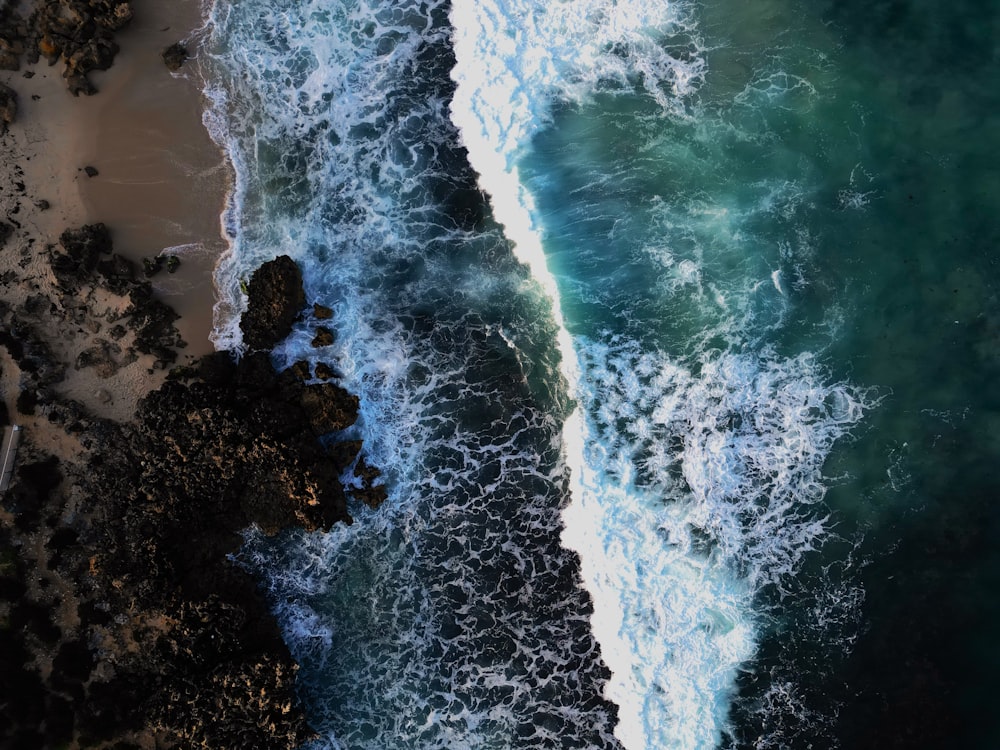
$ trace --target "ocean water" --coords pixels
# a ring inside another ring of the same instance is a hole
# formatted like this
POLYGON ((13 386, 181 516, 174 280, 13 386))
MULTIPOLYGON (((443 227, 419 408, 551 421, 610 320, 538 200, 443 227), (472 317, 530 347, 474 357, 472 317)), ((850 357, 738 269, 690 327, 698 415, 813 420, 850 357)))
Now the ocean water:
POLYGON ((354 508, 355 524, 324 534, 249 535, 240 561, 262 579, 300 670, 300 690, 322 748, 993 748, 1000 738, 990 722, 1000 568, 995 487, 1000 314, 996 293, 1000 182, 1000 9, 984 2, 792 0, 613 1, 232 0, 209 8, 200 63, 210 104, 205 122, 233 162, 236 181, 223 221, 232 246, 217 268, 216 346, 240 350, 241 285, 263 260, 288 253, 302 264, 308 298, 335 309, 336 342, 321 351, 310 347, 315 322, 305 318, 273 357, 280 366, 302 358, 331 361, 361 401, 361 420, 347 435, 364 438, 366 460, 382 468, 390 499, 378 511, 354 508))

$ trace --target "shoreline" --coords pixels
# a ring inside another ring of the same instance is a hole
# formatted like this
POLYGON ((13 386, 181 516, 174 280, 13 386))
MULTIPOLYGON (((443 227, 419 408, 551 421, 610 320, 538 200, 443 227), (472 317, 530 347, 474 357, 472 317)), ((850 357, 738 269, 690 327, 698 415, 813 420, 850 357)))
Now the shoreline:
POLYGON ((221 229, 221 217, 231 185, 231 167, 223 151, 214 142, 202 122, 204 103, 197 60, 189 58, 175 73, 168 70, 161 55, 171 44, 192 38, 205 22, 205 12, 198 0, 177 4, 147 3, 118 37, 121 49, 112 69, 93 76, 100 93, 92 99, 96 105, 85 114, 77 149, 86 162, 99 170, 97 177, 78 180, 80 195, 88 217, 105 222, 112 228, 117 251, 137 263, 165 251, 182 262, 175 274, 160 273, 152 279, 154 291, 179 314, 178 328, 187 345, 183 354, 192 358, 215 351, 210 339, 215 301, 214 272, 217 260, 228 246, 221 229))
MULTIPOLYGON (((311 531, 351 522, 348 500, 376 507, 387 497, 377 469, 364 463, 359 440, 319 441, 351 426, 358 417, 358 399, 337 385, 333 366, 300 361, 284 372, 274 372, 269 353, 301 318, 320 324, 333 311, 307 302, 298 266, 286 255, 261 265, 249 280, 241 329, 250 348, 237 363, 232 352, 214 352, 210 339, 216 254, 226 248, 219 223, 232 174, 224 155, 202 126, 196 68, 172 77, 160 56, 181 35, 164 21, 188 16, 162 7, 120 35, 122 55, 108 73, 74 72, 72 86, 97 96, 73 98, 60 70, 40 62, 0 76, 17 93, 18 111, 0 122, 0 423, 22 427, 13 482, 0 496, 0 745, 26 747, 294 747, 313 737, 295 691, 296 666, 257 582, 230 561, 250 525, 270 535, 292 526, 311 531), (180 268, 145 279, 142 262, 166 249, 181 259, 180 268)), ((50 24, 101 13, 132 14, 127 0, 60 0, 50 24)), ((73 45, 115 45, 107 30, 93 24, 73 45)), ((46 50, 54 43, 30 29, 24 43, 46 50)), ((6 11, 0 14, 0 63, 4 54, 6 11)), ((0 85, 0 119, 12 97, 0 85)))
MULTIPOLYGON (((0 144, 6 164, 17 171, 7 181, 24 185, 17 195, 4 196, 0 209, 24 235, 22 240, 46 247, 55 246, 63 230, 100 222, 109 228, 115 252, 135 264, 140 279, 143 259, 175 254, 181 262, 175 274, 162 270, 150 279, 155 296, 179 314, 176 327, 186 345, 177 352, 181 365, 215 350, 210 339, 215 301, 214 268, 227 243, 221 232, 221 216, 231 183, 229 163, 202 123, 203 98, 194 61, 190 59, 174 74, 168 70, 160 54, 172 43, 194 35, 204 21, 200 2, 177 5, 152 4, 115 35, 122 48, 111 69, 88 74, 98 91, 94 96, 72 96, 63 77, 61 62, 49 66, 44 59, 15 71, 0 71, 0 82, 17 92, 17 115, 0 144), (84 168, 98 171, 90 177, 84 168)), ((93 414, 120 422, 130 419, 141 396, 163 384, 166 369, 145 356, 132 363, 120 356, 113 375, 103 377, 86 368, 71 368, 57 388, 61 395, 82 402, 93 414)), ((102 331, 42 331, 69 361, 75 361, 82 351, 108 340, 102 331)), ((2 291, 4 301, 16 307, 34 291, 9 282, 2 291)), ((16 263, 38 277, 47 274, 36 253, 33 259, 20 258, 16 263)), ((2 398, 12 414, 15 395, 6 387, 2 398)), ((0 260, 0 272, 8 266, 0 260)))

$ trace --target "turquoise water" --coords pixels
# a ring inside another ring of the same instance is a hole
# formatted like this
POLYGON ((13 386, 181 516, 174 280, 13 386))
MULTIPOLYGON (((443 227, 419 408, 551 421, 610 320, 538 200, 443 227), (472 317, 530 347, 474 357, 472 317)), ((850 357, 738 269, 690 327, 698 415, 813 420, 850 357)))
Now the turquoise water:
POLYGON ((325 536, 249 537, 243 559, 264 578, 302 673, 302 694, 324 747, 916 748, 1000 746, 987 718, 997 658, 994 633, 998 561, 994 492, 998 311, 993 253, 998 241, 1000 11, 980 2, 710 2, 646 7, 640 2, 359 2, 238 0, 212 10, 209 63, 210 126, 233 159, 238 179, 226 220, 234 245, 219 269, 218 345, 238 348, 239 281, 265 258, 287 252, 304 265, 308 295, 336 310, 338 342, 317 354, 307 320, 275 354, 276 362, 332 357, 361 401, 367 457, 385 470, 391 499, 377 512, 356 508, 356 524, 325 536))

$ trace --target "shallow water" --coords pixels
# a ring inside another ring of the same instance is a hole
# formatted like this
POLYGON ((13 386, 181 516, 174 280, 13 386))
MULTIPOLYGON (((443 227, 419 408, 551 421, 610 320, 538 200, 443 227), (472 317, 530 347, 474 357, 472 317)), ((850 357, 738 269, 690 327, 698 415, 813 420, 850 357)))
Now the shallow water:
POLYGON ((302 665, 302 694, 325 747, 432 748, 993 747, 995 740, 983 720, 996 653, 991 633, 997 563, 992 503, 998 318, 992 250, 997 244, 997 11, 969 2, 819 3, 808 9, 784 0, 690 4, 485 2, 472 4, 241 0, 212 10, 209 124, 237 167, 237 183, 226 219, 233 245, 218 270, 217 345, 239 347, 240 282, 267 257, 289 253, 304 266, 308 298, 336 309, 337 342, 316 353, 306 319, 274 359, 331 358, 360 399, 367 458, 385 470, 391 499, 377 512, 356 508, 356 524, 325 535, 248 538, 243 561, 265 578, 291 648, 302 665))

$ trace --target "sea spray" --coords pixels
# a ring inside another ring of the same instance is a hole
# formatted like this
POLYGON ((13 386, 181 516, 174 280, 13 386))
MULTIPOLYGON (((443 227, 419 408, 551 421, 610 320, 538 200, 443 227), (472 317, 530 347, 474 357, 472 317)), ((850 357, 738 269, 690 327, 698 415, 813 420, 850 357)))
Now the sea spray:
MULTIPOLYGON (((789 284, 806 285, 808 237, 784 243, 782 266, 760 267, 724 260, 739 253, 742 235, 762 213, 800 218, 802 186, 780 178, 759 181, 752 209, 712 206, 695 192, 686 205, 666 204, 658 194, 613 204, 618 185, 647 179, 616 164, 587 164, 587 150, 623 140, 628 115, 618 115, 606 141, 592 135, 601 124, 553 113, 585 108, 595 99, 651 100, 655 109, 630 103, 637 134, 656 119, 700 126, 694 97, 706 71, 693 19, 673 5, 650 11, 628 3, 525 4, 521 7, 458 4, 452 9, 457 65, 452 74, 458 86, 451 110, 484 188, 517 253, 553 300, 565 375, 581 405, 564 423, 563 448, 570 468, 573 502, 564 512, 563 542, 581 554, 583 576, 597 604, 591 624, 613 673, 605 694, 620 706, 616 736, 629 748, 713 748, 731 731, 729 716, 741 670, 749 668, 767 612, 763 600, 792 586, 801 563, 826 537, 823 465, 834 443, 861 419, 866 397, 844 383, 833 383, 812 354, 784 358, 763 343, 762 332, 781 327, 788 307, 789 284), (646 227, 628 250, 663 281, 651 288, 678 307, 690 333, 675 352, 663 351, 653 319, 645 332, 635 312, 615 321, 621 334, 579 316, 581 310, 643 309, 625 296, 629 257, 589 248, 605 239, 583 229, 557 260, 567 270, 566 253, 574 252, 594 279, 551 272, 546 254, 553 255, 551 236, 561 231, 551 206, 538 206, 535 194, 549 192, 558 171, 579 176, 581 187, 559 190, 555 200, 575 225, 607 226, 608 237, 629 237, 632 212, 646 227), (551 172, 534 168, 527 181, 520 169, 552 141, 551 172), (573 290, 574 314, 566 314, 559 287, 573 290), (559 138, 558 128, 573 125, 585 139, 559 138), (648 228, 663 223, 661 240, 650 242, 648 228), (721 264, 701 248, 707 246, 720 254, 721 264)), ((769 89, 777 99, 808 84, 791 76, 775 75, 769 89)), ((635 143, 640 155, 663 137, 655 135, 635 143)))
POLYGON ((274 541, 251 533, 240 559, 265 580, 289 646, 301 664, 301 692, 326 748, 615 748, 613 709, 600 695, 605 672, 587 624, 590 607, 572 555, 559 546, 559 510, 564 501, 558 432, 567 407, 551 306, 537 284, 514 258, 480 193, 446 109, 452 93, 450 35, 444 4, 418 2, 330 4, 319 2, 247 2, 216 7, 214 18, 215 113, 238 175, 226 226, 234 243, 219 268, 219 287, 227 298, 216 340, 237 348, 241 342, 226 315, 240 307, 240 283, 261 259, 286 251, 302 265, 307 296, 334 310, 335 342, 319 351, 310 346, 315 322, 307 315, 273 356, 279 366, 299 360, 332 359, 342 383, 361 397, 358 434, 364 438, 367 460, 383 469, 390 496, 379 512, 354 507, 355 525, 324 535, 294 535, 274 541))

